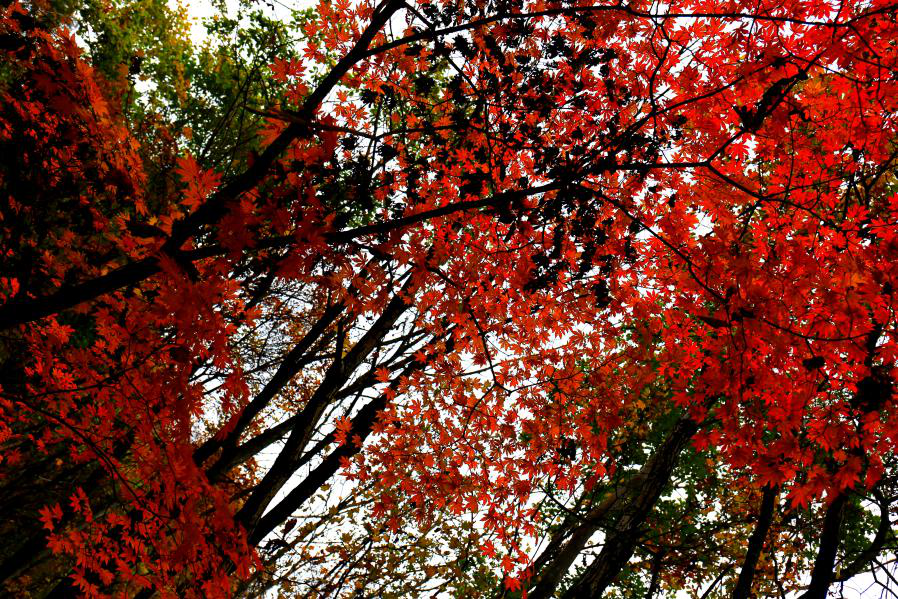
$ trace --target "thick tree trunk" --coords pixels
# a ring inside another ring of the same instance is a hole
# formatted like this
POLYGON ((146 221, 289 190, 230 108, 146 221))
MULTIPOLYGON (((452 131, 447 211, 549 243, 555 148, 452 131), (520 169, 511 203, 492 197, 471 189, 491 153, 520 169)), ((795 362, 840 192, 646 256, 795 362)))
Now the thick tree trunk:
POLYGON ((840 534, 848 499, 848 492, 841 492, 832 502, 827 509, 820 538, 820 544, 812 572, 810 585, 800 599, 825 599, 830 585, 833 581, 835 560, 840 540, 840 534))
POLYGON ((560 581, 592 536, 602 528, 606 530, 604 548, 579 579, 565 594, 564 598, 598 597, 617 576, 632 556, 647 517, 657 502, 669 481, 680 455, 698 428, 695 422, 684 416, 678 420, 666 439, 636 474, 585 516, 583 521, 570 535, 564 545, 556 549, 553 556, 537 574, 539 580, 528 595, 532 599, 547 599, 553 595, 560 581))

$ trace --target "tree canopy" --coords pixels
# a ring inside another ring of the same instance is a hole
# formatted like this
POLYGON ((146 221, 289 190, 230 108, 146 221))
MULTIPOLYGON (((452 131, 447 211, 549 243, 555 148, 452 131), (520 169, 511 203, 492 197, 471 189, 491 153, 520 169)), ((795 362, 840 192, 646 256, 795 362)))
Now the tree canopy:
POLYGON ((864 575, 894 595, 898 493, 895 290, 898 283, 898 5, 884 1, 696 0, 657 2, 340 0, 292 11, 217 3, 204 41, 191 40, 185 8, 157 0, 0 0, 0 506, 0 585, 13 596, 255 597, 265 595, 325 597, 786 597, 821 598, 864 575))

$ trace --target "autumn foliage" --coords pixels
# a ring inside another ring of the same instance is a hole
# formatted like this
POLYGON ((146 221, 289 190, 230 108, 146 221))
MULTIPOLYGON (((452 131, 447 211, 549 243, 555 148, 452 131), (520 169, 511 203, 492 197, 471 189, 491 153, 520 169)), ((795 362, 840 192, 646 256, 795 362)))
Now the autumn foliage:
POLYGON ((625 2, 378 2, 325 2, 281 25, 250 11, 250 25, 218 19, 213 26, 250 45, 261 39, 262 67, 238 68, 244 50, 140 51, 128 65, 107 58, 125 46, 110 34, 83 50, 90 10, 78 18, 49 3, 4 2, 0 14, 0 473, 3 592, 24 596, 258 596, 271 587, 289 596, 675 596, 825 596, 831 585, 889 566, 896 543, 890 519, 898 501, 895 293, 898 280, 898 6, 883 1, 625 2), (149 93, 135 85, 143 63, 155 79, 149 93))

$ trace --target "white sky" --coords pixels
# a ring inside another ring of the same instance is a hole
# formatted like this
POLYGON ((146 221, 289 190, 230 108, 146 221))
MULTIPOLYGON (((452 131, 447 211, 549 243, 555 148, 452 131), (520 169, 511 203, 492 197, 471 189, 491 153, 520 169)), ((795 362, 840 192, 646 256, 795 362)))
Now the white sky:
MULTIPOLYGON (((212 16, 217 12, 208 0, 182 0, 181 4, 185 6, 191 21, 191 38, 198 43, 206 38, 206 30, 203 24, 203 20, 212 16)), ((316 6, 319 3, 315 0, 259 0, 256 5, 272 16, 290 19, 291 10, 301 10, 316 6)), ((235 14, 239 3, 235 0, 225 0, 229 14, 235 14)), ((169 7, 176 8, 177 0, 169 0, 169 7)))

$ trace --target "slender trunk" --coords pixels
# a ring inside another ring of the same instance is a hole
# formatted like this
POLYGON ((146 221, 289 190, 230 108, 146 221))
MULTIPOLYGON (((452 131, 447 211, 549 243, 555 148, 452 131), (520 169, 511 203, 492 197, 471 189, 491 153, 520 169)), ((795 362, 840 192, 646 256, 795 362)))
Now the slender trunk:
POLYGON ((878 490, 872 491, 877 499, 880 511, 880 521, 874 538, 867 547, 848 564, 841 566, 839 576, 832 582, 840 582, 845 581, 861 573, 880 553, 891 535, 893 523, 890 518, 891 501, 878 490))
POLYGON ((407 309, 406 299, 415 287, 415 277, 409 276, 405 284, 393 297, 368 331, 341 360, 334 362, 325 375, 323 380, 304 408, 300 419, 293 428, 284 447, 269 470, 238 513, 236 518, 249 530, 253 530, 270 502, 292 475, 313 431, 326 407, 330 404, 336 394, 347 382, 352 373, 357 369, 388 333, 399 318, 407 309))
POLYGON ((194 453, 195 461, 200 465, 213 454, 218 448, 223 447, 226 453, 236 447, 239 438, 253 420, 294 376, 301 370, 306 353, 339 315, 343 308, 342 304, 334 304, 326 309, 321 316, 284 358, 279 368, 260 392, 242 411, 230 431, 224 439, 212 438, 201 445, 194 453))
MULTIPOLYGON (((256 545, 300 507, 324 484, 337 472, 344 460, 358 453, 373 429, 377 416, 388 404, 387 394, 381 394, 378 398, 365 405, 352 421, 350 436, 354 437, 358 436, 358 444, 351 438, 335 449, 294 489, 283 499, 266 512, 249 535, 249 543, 256 545)), ((418 362, 406 368, 401 376, 406 377, 421 366, 418 362)))
POLYGON ((749 599, 755 572, 766 538, 774 516, 778 491, 776 487, 766 485, 763 490, 761 505, 756 525, 749 539, 748 547, 732 597, 734 599, 749 599))
POLYGON ((659 551, 653 555, 652 559, 650 584, 646 594, 646 599, 654 599, 654 598, 660 587, 660 575, 662 567, 662 560, 665 553, 659 551))

